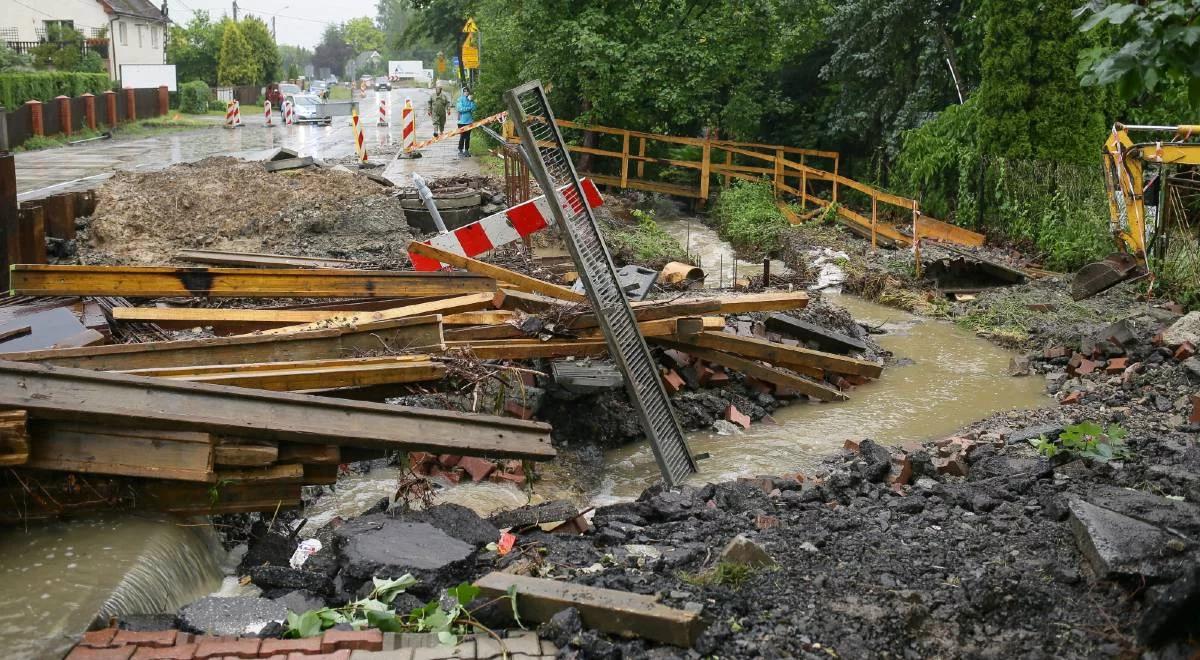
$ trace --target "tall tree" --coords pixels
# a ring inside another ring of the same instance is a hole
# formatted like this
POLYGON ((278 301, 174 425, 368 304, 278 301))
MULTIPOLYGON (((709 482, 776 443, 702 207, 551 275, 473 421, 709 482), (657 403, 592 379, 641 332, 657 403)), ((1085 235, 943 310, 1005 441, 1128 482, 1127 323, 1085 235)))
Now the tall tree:
POLYGON ((346 62, 354 56, 351 48, 346 42, 342 25, 328 25, 323 32, 321 41, 315 48, 312 60, 314 66, 318 68, 326 68, 338 76, 344 75, 346 62))
POLYGON ((281 69, 285 71, 287 78, 294 79, 303 74, 305 67, 311 64, 313 55, 312 51, 302 47, 291 45, 282 44, 278 46, 281 69))
POLYGON ((359 17, 351 19, 345 23, 343 30, 345 40, 355 54, 380 50, 384 44, 384 35, 369 17, 359 17))
POLYGON ((253 16, 248 16, 240 21, 239 27, 242 34, 246 40, 258 65, 258 77, 254 83, 259 84, 264 84, 275 81, 278 77, 280 72, 280 56, 274 40, 266 23, 257 17, 253 16))
POLYGON ((218 84, 228 86, 256 84, 261 76, 260 63, 246 38, 243 34, 237 22, 227 19, 224 22, 217 77, 218 84))
POLYGON ((166 49, 167 61, 177 66, 177 76, 180 81, 201 80, 212 87, 217 84, 218 57, 223 41, 223 22, 212 22, 208 11, 198 10, 186 24, 173 24, 170 29, 170 37, 167 42, 166 49))

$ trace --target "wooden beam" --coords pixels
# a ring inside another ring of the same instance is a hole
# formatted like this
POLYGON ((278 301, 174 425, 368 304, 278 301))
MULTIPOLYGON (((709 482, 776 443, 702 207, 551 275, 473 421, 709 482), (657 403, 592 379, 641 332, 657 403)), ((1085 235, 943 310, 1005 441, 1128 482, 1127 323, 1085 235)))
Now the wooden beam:
POLYGON ((270 268, 332 268, 347 269, 356 267, 362 263, 349 260, 325 258, 316 258, 288 255, 207 250, 182 250, 176 253, 175 258, 181 261, 231 267, 270 268))
POLYGON ((60 419, 52 421, 38 420, 31 424, 31 453, 25 467, 38 469, 186 481, 212 482, 216 479, 213 470, 213 436, 204 431, 152 429, 60 419))
POLYGON ((31 361, 52 365, 107 370, 123 370, 225 364, 237 365, 241 364, 331 359, 380 351, 425 350, 436 351, 442 349, 441 318, 436 315, 399 319, 383 322, 386 327, 354 328, 335 328, 319 331, 283 335, 243 336, 34 351, 0 354, 0 360, 31 361))
POLYGON ((516 317, 515 313, 504 310, 495 310, 493 311, 475 311, 443 315, 443 325, 448 326, 461 326, 494 325, 504 323, 516 317))
POLYGON ((511 311, 520 311, 528 313, 538 313, 551 310, 566 310, 569 306, 561 301, 541 294, 516 291, 509 288, 501 288, 493 295, 493 308, 511 311))
POLYGON ((518 286, 526 290, 569 302, 582 302, 586 300, 586 295, 575 292, 568 288, 547 282, 507 269, 447 251, 437 247, 416 241, 411 241, 408 247, 409 251, 468 271, 473 273, 518 286))
POLYGON ((689 649, 707 626, 698 612, 690 612, 661 605, 654 596, 595 587, 548 579, 493 572, 482 577, 474 583, 486 598, 502 598, 512 589, 516 596, 516 607, 523 621, 545 622, 560 611, 569 608, 577 609, 585 626, 623 637, 639 637, 689 649))
POLYGON ((446 342, 448 352, 456 349, 473 352, 478 359, 505 359, 518 360, 522 359, 601 355, 607 353, 607 344, 602 340, 578 340, 550 341, 544 342, 539 340, 513 339, 509 340, 446 342))
POLYGON ((282 462, 307 464, 336 465, 341 463, 341 449, 334 445, 312 445, 285 443, 279 446, 278 460, 282 462))
POLYGON ((678 338, 679 341, 764 361, 776 365, 789 368, 816 368, 837 373, 877 378, 882 374, 882 365, 873 362, 797 347, 786 346, 759 339, 740 337, 730 333, 706 331, 689 338, 678 338))
MULTIPOLYGON (((357 310, 331 310, 219 308, 155 307, 115 307, 112 311, 114 320, 129 322, 152 322, 164 328, 183 329, 197 327, 211 327, 215 332, 248 334, 254 331, 334 319, 354 314, 357 310)), ((443 324, 458 326, 501 324, 514 316, 510 311, 473 311, 443 316, 443 324)), ((414 303, 399 303, 392 307, 398 307, 414 303)))
POLYGON ((667 338, 656 337, 651 340, 657 344, 682 351, 697 358, 735 370, 743 374, 772 384, 778 387, 794 391, 824 401, 843 401, 849 398, 846 394, 828 385, 799 377, 775 368, 765 366, 754 361, 712 349, 708 349, 686 341, 673 341, 667 338))
POLYGON ((214 449, 214 461, 215 465, 245 467, 264 466, 272 464, 278 459, 279 451, 277 444, 271 443, 222 439, 214 449))
POLYGON ((492 305, 494 293, 474 293, 456 297, 370 312, 358 312, 311 323, 287 326, 264 331, 262 335, 280 335, 317 330, 333 327, 343 327, 356 326, 373 327, 396 319, 446 313, 458 313, 483 309, 492 305))
POLYGON ((336 359, 236 364, 222 364, 121 370, 117 372, 137 375, 162 377, 225 374, 298 369, 319 369, 342 366, 363 366, 407 364, 427 361, 429 356, 422 354, 385 356, 357 358, 340 358, 336 359))
POLYGON ((726 294, 716 298, 719 304, 717 311, 723 314, 732 314, 762 311, 777 311, 797 309, 801 309, 807 306, 809 299, 808 293, 800 291, 795 292, 770 292, 754 294, 726 294))
POLYGON ((343 400, 334 398, 174 381, 165 379, 5 361, 0 361, 0 406, 24 409, 34 418, 79 421, 94 429, 106 424, 202 432, 246 438, 303 443, 544 460, 554 457, 547 424, 498 417, 343 400))
POLYGON ((240 373, 223 373, 180 375, 167 377, 174 380, 277 391, 325 390, 346 387, 362 387, 385 384, 421 382, 439 380, 445 376, 445 366, 428 361, 420 362, 404 362, 366 366, 358 365, 347 365, 313 369, 289 369, 252 371, 240 373))
POLYGON ((361 297, 366 298, 495 292, 496 280, 472 274, 323 269, 172 268, 164 267, 31 265, 19 264, 11 268, 11 287, 13 295, 62 296, 75 295, 141 297, 176 296, 209 297, 297 297, 310 298, 333 297, 361 297))
POLYGON ((260 484, 269 483, 288 484, 292 483, 301 484, 305 482, 305 466, 298 464, 278 464, 259 467, 224 469, 216 473, 216 478, 220 483, 237 484, 260 484))
POLYGON ((5 467, 23 465, 28 461, 30 450, 30 441, 27 423, 27 413, 23 410, 12 410, 10 411, 0 411, 0 467, 5 467))

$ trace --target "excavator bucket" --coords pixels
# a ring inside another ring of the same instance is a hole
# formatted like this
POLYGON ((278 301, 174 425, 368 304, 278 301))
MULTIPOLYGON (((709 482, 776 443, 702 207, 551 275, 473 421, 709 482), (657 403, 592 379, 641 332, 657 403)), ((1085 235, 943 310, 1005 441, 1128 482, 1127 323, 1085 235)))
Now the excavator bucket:
POLYGON ((1121 282, 1140 275, 1145 272, 1138 259, 1128 253, 1114 253, 1102 260, 1088 264, 1077 272, 1071 287, 1072 298, 1076 301, 1086 299, 1112 287, 1121 282))

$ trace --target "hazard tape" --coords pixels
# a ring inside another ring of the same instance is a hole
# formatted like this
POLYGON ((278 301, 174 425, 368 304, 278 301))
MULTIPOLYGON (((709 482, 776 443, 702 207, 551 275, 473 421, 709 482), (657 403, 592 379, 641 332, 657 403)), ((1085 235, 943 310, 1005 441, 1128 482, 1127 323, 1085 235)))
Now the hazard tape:
MULTIPOLYGON (((423 243, 466 257, 473 257, 528 236, 549 226, 553 218, 549 204, 544 195, 533 199, 482 219, 476 222, 437 236, 423 243)), ((410 251, 409 255, 415 271, 435 271, 441 269, 444 264, 434 259, 410 251)), ((588 206, 592 208, 598 207, 604 203, 594 183, 584 178, 581 183, 588 206)), ((567 189, 565 185, 559 193, 567 189)))
POLYGON ((457 136, 463 133, 474 129, 486 124, 494 122, 503 122, 507 116, 507 112, 501 112, 496 114, 464 126, 461 126, 453 130, 441 133, 440 135, 405 148, 404 152, 418 150, 445 139, 457 136))

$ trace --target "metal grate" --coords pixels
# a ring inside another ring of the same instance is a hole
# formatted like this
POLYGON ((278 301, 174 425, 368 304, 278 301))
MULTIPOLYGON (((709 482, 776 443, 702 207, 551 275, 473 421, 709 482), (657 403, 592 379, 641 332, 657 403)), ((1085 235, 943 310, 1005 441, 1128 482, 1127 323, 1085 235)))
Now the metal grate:
POLYGON ((505 92, 509 115, 517 130, 534 176, 547 197, 556 196, 558 203, 550 205, 579 273, 606 340, 610 353, 623 374, 632 404, 637 411, 667 487, 675 487, 697 469, 647 346, 638 328, 635 316, 620 286, 617 274, 564 143, 540 82, 535 81, 505 92))

